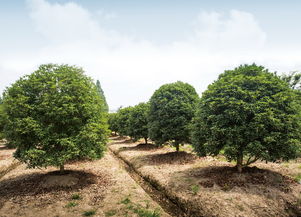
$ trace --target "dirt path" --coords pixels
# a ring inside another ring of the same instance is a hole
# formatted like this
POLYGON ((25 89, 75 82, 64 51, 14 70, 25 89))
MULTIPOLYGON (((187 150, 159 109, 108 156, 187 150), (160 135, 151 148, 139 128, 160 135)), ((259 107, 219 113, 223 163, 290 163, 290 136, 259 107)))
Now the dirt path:
POLYGON ((170 199, 162 192, 157 189, 157 186, 154 186, 137 173, 132 166, 128 164, 111 151, 110 152, 114 157, 115 159, 119 161, 119 162, 133 179, 145 190, 151 198, 159 204, 164 210, 166 212, 172 216, 177 217, 185 217, 186 215, 184 211, 174 202, 170 199))
MULTIPOLYGON (((99 160, 91 162, 79 162, 66 165, 66 169, 70 171, 62 177, 57 175, 56 168, 49 168, 41 170, 37 169, 26 169, 25 165, 18 166, 0 178, 0 217, 31 216, 84 216, 93 216, 144 217, 167 217, 171 216, 163 210, 158 203, 154 201, 136 181, 132 178, 133 174, 129 173, 125 170, 126 166, 122 164, 108 151, 103 158, 99 160)), ((7 154, 7 150, 0 149, 0 156, 5 156, 0 161, 4 165, 12 161, 12 156, 7 154)))

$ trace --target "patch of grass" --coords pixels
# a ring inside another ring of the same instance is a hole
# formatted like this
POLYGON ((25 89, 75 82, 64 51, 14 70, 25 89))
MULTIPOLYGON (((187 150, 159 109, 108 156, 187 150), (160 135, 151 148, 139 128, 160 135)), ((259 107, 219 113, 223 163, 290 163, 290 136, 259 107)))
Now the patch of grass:
POLYGON ((160 213, 159 210, 155 209, 157 210, 149 210, 145 208, 138 206, 133 208, 133 212, 137 214, 140 217, 160 217, 160 213))
POLYGON ((74 202, 72 202, 72 201, 68 203, 65 207, 69 208, 74 207, 78 205, 78 203, 74 202))
POLYGON ((105 216, 108 217, 113 216, 117 214, 117 211, 115 210, 110 210, 106 212, 105 211, 105 216))
POLYGON ((83 216, 92 216, 96 214, 96 211, 94 210, 90 210, 88 211, 84 211, 83 216))
POLYGON ((294 180, 298 182, 301 182, 301 173, 300 173, 296 175, 295 174, 294 180))
POLYGON ((200 188, 200 186, 198 185, 192 185, 191 188, 192 193, 195 195, 199 192, 200 188))
MULTIPOLYGON (((149 201, 144 201, 146 202, 146 206, 145 207, 140 204, 136 204, 132 202, 129 198, 129 196, 128 196, 120 202, 125 205, 126 205, 126 208, 128 211, 126 211, 125 216, 128 216, 129 213, 127 212, 130 211, 136 214, 140 217, 159 217, 161 216, 160 211, 159 209, 152 210, 148 208, 150 207, 149 201)), ((129 216, 131 216, 130 214, 129 216)))
POLYGON ((132 201, 128 198, 130 197, 126 197, 125 199, 121 201, 121 203, 126 205, 130 203, 132 201))
POLYGON ((76 193, 72 195, 71 198, 73 200, 77 200, 81 199, 81 196, 78 194, 76 193))

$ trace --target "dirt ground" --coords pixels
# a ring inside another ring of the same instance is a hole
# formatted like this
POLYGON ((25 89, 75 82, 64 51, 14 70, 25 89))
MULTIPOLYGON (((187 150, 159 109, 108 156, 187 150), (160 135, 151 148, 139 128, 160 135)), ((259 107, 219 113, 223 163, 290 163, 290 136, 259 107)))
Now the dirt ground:
POLYGON ((109 147, 114 153, 130 165, 142 176, 163 191, 170 198, 177 202, 185 211, 188 216, 253 217, 267 217, 273 216, 277 217, 296 216, 301 216, 301 185, 299 182, 301 171, 300 162, 294 161, 287 163, 255 163, 250 168, 245 168, 242 174, 238 174, 231 163, 227 162, 224 158, 220 156, 215 158, 211 157, 200 158, 189 152, 183 152, 175 153, 173 148, 167 147, 158 148, 153 145, 138 144, 139 142, 133 143, 123 138, 114 137, 112 142, 109 147))
POLYGON ((67 171, 65 175, 59 175, 56 168, 38 169, 26 169, 26 166, 13 160, 12 154, 14 150, 9 150, 0 145, 0 217, 23 216, 82 216, 133 216, 146 217, 150 216, 155 217, 165 217, 169 216, 131 177, 117 159, 108 151, 102 159, 92 162, 77 162, 65 166, 67 171))

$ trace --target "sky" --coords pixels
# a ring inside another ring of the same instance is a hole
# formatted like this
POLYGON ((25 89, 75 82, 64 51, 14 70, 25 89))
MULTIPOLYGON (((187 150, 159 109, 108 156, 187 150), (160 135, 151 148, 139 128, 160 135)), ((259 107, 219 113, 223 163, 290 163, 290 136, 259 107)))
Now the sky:
POLYGON ((301 14, 301 1, 295 0, 231 0, 223 1, 213 0, 209 1, 195 0, 80 0, 0 0, 0 74, 1 78, 0 87, 0 93, 22 76, 32 73, 42 64, 51 63, 76 65, 82 67, 88 76, 100 81, 111 110, 148 101, 154 91, 164 84, 180 80, 192 84, 200 95, 224 70, 233 69, 241 64, 250 64, 254 62, 280 74, 292 71, 301 70, 301 30, 300 26, 301 14))

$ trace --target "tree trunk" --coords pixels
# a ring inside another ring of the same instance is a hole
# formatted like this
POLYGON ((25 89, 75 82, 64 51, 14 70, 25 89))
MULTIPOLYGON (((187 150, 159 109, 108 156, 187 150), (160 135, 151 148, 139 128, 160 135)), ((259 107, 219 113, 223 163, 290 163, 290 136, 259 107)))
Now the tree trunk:
POLYGON ((60 165, 60 174, 64 174, 64 165, 60 165))
POLYGON ((145 144, 148 144, 148 141, 146 136, 144 139, 145 140, 145 144))
POLYGON ((176 151, 179 152, 179 144, 176 140, 175 143, 176 151))
POLYGON ((237 168, 239 173, 243 172, 242 171, 243 161, 243 155, 242 151, 239 151, 237 158, 237 168))

